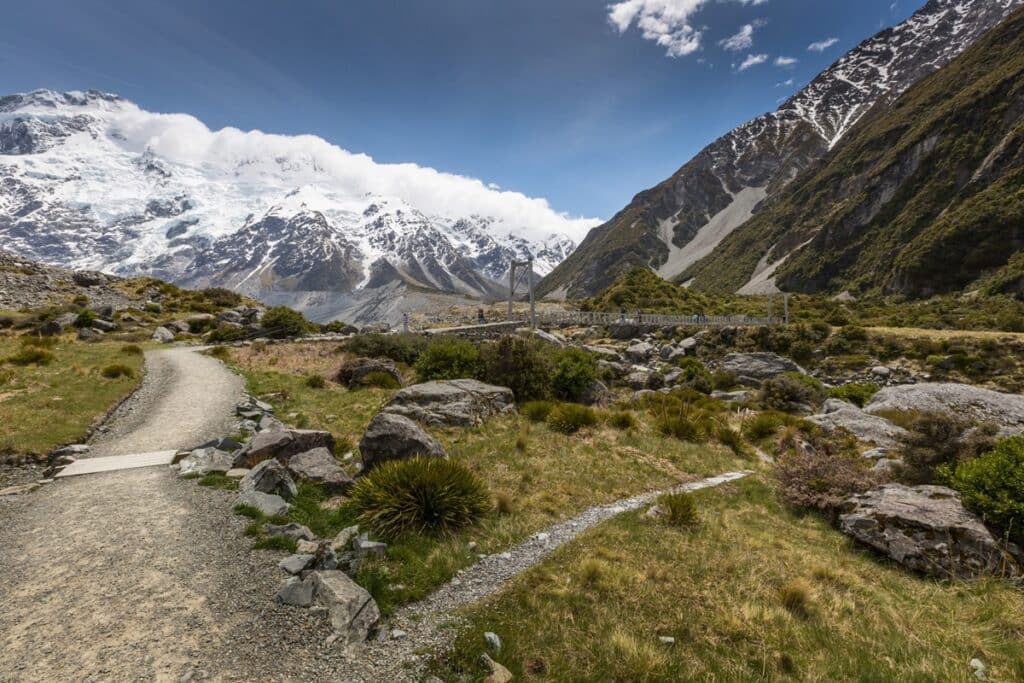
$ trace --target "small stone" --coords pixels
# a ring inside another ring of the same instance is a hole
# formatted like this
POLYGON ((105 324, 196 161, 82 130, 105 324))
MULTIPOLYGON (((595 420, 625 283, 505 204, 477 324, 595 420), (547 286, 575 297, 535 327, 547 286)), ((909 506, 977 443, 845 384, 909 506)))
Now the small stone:
POLYGON ((358 524, 344 529, 336 535, 331 544, 335 550, 344 550, 350 545, 353 539, 357 537, 359 533, 359 529, 358 524))
POLYGON ((227 471, 225 476, 232 479, 241 479, 251 471, 247 468, 232 468, 227 471))
POLYGON ((296 575, 308 568, 314 559, 314 554, 298 554, 292 555, 280 561, 278 565, 280 569, 292 575, 296 575))
POLYGON ((294 522, 290 522, 282 525, 266 524, 263 527, 264 532, 272 536, 283 536, 298 541, 311 541, 315 539, 313 532, 306 526, 294 522))
POLYGON ((397 629, 392 630, 390 635, 392 639, 396 640, 405 638, 408 634, 403 630, 397 629))
POLYGON ((512 558, 512 554, 509 552, 504 552, 499 555, 500 559, 507 560, 513 559, 512 558))
POLYGON ((983 662, 977 658, 972 658, 969 663, 974 672, 975 677, 980 680, 987 680, 986 668, 983 662))
POLYGON ((502 642, 499 636, 493 632, 484 632, 484 638, 488 648, 496 654, 500 654, 502 647, 502 642))
POLYGON ((316 541, 308 540, 298 540, 296 548, 298 554, 314 554, 317 552, 319 545, 316 541))
POLYGON ((675 638, 670 636, 659 636, 659 641, 663 644, 669 646, 675 644, 675 638))
POLYGON ((478 545, 476 541, 470 541, 467 546, 468 550, 472 551, 476 549, 477 545, 478 545))

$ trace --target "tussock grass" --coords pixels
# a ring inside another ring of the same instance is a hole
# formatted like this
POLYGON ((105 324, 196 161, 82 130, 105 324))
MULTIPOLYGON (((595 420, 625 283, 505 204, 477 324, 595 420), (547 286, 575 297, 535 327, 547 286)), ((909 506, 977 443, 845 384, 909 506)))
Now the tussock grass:
POLYGON ((130 367, 121 363, 105 366, 101 371, 101 375, 108 379, 130 378, 134 377, 135 371, 130 367))

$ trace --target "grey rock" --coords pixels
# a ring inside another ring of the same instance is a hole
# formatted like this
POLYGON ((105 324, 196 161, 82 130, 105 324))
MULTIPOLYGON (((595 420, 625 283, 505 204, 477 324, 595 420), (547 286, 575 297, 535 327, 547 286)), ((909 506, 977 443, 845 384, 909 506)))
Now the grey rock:
POLYGON ((473 379, 457 379, 453 380, 435 381, 410 386, 400 390, 384 408, 384 412, 400 415, 429 425, 470 427, 479 425, 488 417, 515 411, 514 395, 510 389, 487 384, 473 379))
POLYGON ((648 397, 656 394, 655 390, 643 389, 634 392, 631 395, 629 401, 631 403, 638 403, 642 401, 648 397))
POLYGON ((762 381, 787 372, 796 372, 805 373, 804 369, 792 360, 770 352, 756 352, 752 353, 729 353, 723 359, 720 366, 722 370, 732 373, 737 376, 762 381))
POLYGON ((1024 430, 1024 396, 999 392, 979 387, 957 383, 921 383, 917 384, 887 387, 878 392, 865 407, 865 412, 874 413, 891 410, 900 411, 935 411, 960 416, 978 422, 993 422, 999 426, 1001 435, 1008 436, 1017 434, 1024 430))
POLYGON ((371 541, 365 533, 353 539, 352 546, 357 558, 361 560, 366 559, 384 560, 387 555, 387 544, 379 541, 371 541))
POLYGON ((103 335, 103 332, 91 327, 87 327, 83 328, 80 328, 77 333, 77 338, 81 341, 95 341, 101 339, 103 335))
POLYGON ((828 433, 838 428, 844 428, 853 434, 858 440, 873 444, 878 447, 889 450, 895 448, 902 437, 907 435, 906 430, 879 416, 870 414, 851 404, 830 398, 823 407, 823 413, 807 417, 808 421, 818 424, 828 433))
POLYGON ((881 378, 887 378, 891 376, 892 372, 888 367, 882 366, 876 366, 871 369, 871 373, 875 376, 881 378))
POLYGON ((286 514, 291 507, 284 499, 277 495, 264 493, 259 491, 249 491, 241 494, 238 500, 238 504, 244 505, 258 509, 264 515, 270 517, 286 514))
POLYGON ((964 509, 955 490, 939 486, 905 486, 901 484, 888 484, 848 499, 844 504, 839 519, 841 530, 860 542, 886 555, 909 569, 940 578, 972 579, 986 576, 1019 575, 1019 571, 1010 554, 981 522, 978 518, 964 509))
POLYGON ((336 550, 343 550, 349 547, 354 539, 358 538, 359 532, 358 524, 344 529, 337 534, 331 543, 332 547, 336 550))
POLYGON ((307 607, 311 606, 313 602, 314 582, 309 578, 303 579, 297 576, 291 576, 284 581, 275 597, 275 599, 278 603, 301 607, 307 607))
POLYGON ((710 397, 719 400, 729 402, 742 402, 748 400, 751 396, 753 392, 746 390, 740 390, 736 391, 713 391, 710 397))
POLYGON ((625 322, 612 323, 608 327, 608 334, 611 339, 622 340, 634 339, 640 335, 640 326, 633 323, 625 322))
POLYGON ((679 343, 678 348, 688 355, 694 355, 699 344, 698 337, 690 337, 683 340, 679 343))
POLYGON ((447 453, 439 442, 424 431, 420 425, 405 416, 383 412, 373 418, 362 436, 359 446, 364 469, 367 470, 385 461, 410 459, 415 456, 440 457, 447 457, 447 453))
POLYGON ((118 325, 110 321, 105 320, 101 318, 97 318, 90 323, 90 326, 103 332, 112 332, 118 330, 118 325))
POLYGON ((179 476, 196 475, 204 475, 212 473, 224 474, 233 468, 233 456, 229 453, 213 448, 200 448, 194 450, 179 463, 179 476))
POLYGON ((362 386, 367 375, 377 372, 382 372, 392 377, 399 386, 403 384, 401 375, 391 362, 384 360, 368 358, 355 358, 343 364, 336 375, 337 382, 349 388, 356 388, 362 386))
POLYGON ((327 609, 333 629, 345 643, 354 643, 366 641, 377 626, 380 620, 380 613, 376 604, 368 592, 357 584, 342 571, 315 571, 310 574, 314 587, 314 600, 327 609))
POLYGON ((265 524, 263 528, 264 532, 271 536, 280 536, 298 541, 302 540, 307 541, 311 541, 316 538, 312 531, 307 527, 295 522, 291 522, 281 525, 265 524))
POLYGON ((298 493, 296 485, 285 467, 276 460, 271 459, 263 461, 258 464, 240 480, 238 490, 243 493, 251 491, 257 491, 270 494, 275 494, 286 500, 291 500, 298 493))
POLYGON ((56 320, 52 320, 42 324, 33 331, 33 335, 44 337, 50 337, 59 335, 64 332, 65 325, 56 320))
POLYGON ((603 382, 596 380, 583 391, 579 398, 580 403, 587 405, 595 405, 602 406, 611 403, 614 399, 614 395, 603 382))
POLYGON ((334 438, 329 432, 312 430, 286 429, 259 431, 235 457, 235 466, 253 466, 258 463, 271 458, 275 459, 285 464, 293 455, 321 447, 333 452, 335 444, 334 438))
POLYGON ((496 654, 500 654, 502 647, 502 642, 500 638, 495 632, 484 632, 484 639, 489 649, 496 654))
POLYGON ((648 370, 635 370, 627 375, 624 380, 627 387, 636 391, 658 387, 661 383, 655 374, 648 370))
POLYGON ((165 327, 159 326, 154 331, 151 338, 161 343, 169 343, 174 341, 174 333, 165 327))
POLYGON ((656 351, 656 347, 649 343, 644 341, 640 341, 632 344, 624 350, 625 357, 634 362, 639 363, 643 363, 652 357, 656 351))
POLYGON ((278 567, 287 573, 293 575, 298 575, 312 565, 315 558, 314 554, 295 554, 283 559, 279 562, 278 567))
POLYGON ((288 461, 287 470, 299 480, 319 484, 328 492, 334 494, 345 494, 354 483, 352 479, 336 460, 331 452, 325 448, 320 447, 292 456, 288 461))

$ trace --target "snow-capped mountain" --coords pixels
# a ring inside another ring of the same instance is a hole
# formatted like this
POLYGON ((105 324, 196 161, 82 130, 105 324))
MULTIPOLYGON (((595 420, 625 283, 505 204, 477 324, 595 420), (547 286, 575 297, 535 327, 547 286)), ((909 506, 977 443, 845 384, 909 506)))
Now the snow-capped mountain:
POLYGON ((551 210, 543 201, 489 188, 478 181, 405 164, 387 165, 347 152, 311 136, 281 136, 230 129, 211 131, 191 116, 149 113, 118 96, 94 91, 60 93, 44 90, 0 98, 0 244, 8 250, 48 263, 126 275, 149 274, 181 284, 226 286, 267 299, 276 293, 327 292, 343 295, 397 281, 424 288, 485 297, 502 296, 511 262, 533 255, 536 276, 544 276, 569 254, 576 245, 566 234, 595 223, 568 218, 551 210))
POLYGON ((604 288, 624 271, 637 266, 653 267, 662 277, 686 279, 686 269, 713 252, 726 236, 749 219, 765 199, 773 196, 808 165, 823 157, 872 106, 892 101, 918 80, 942 67, 1023 4, 1024 0, 931 0, 899 26, 883 30, 843 56, 777 109, 742 125, 710 144, 666 181, 637 195, 631 204, 606 223, 592 230, 574 253, 545 278, 540 287, 542 293, 564 296, 586 296, 604 288))

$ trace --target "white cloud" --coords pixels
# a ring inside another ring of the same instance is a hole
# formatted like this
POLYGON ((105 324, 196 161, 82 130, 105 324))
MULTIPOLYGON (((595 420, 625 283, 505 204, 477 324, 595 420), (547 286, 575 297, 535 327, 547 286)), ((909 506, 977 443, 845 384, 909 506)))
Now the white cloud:
POLYGON ((810 51, 820 53, 839 42, 839 39, 835 37, 831 37, 826 39, 816 42, 810 44, 807 49, 810 51))
MULTIPOLYGON (((673 58, 685 56, 697 51, 700 47, 704 31, 691 25, 691 18, 710 0, 620 0, 607 6, 609 23, 620 33, 627 31, 634 23, 641 32, 644 39, 652 41, 666 49, 666 54, 673 58)), ((756 6, 764 4, 768 0, 718 0, 722 2, 738 2, 745 6, 756 6)))
POLYGON ((737 68, 737 72, 742 72, 754 66, 765 63, 768 59, 768 54, 749 54, 737 68))
POLYGON ((367 155, 348 151, 313 135, 288 136, 228 128, 212 131, 195 117, 183 114, 155 114, 125 103, 112 119, 112 124, 122 136, 124 147, 140 153, 148 147, 157 155, 173 163, 245 175, 255 183, 272 182, 306 183, 329 186, 331 190, 356 199, 369 193, 400 198, 428 214, 456 218, 475 214, 494 217, 516 233, 531 238, 542 238, 553 232, 565 234, 578 241, 601 220, 572 217, 554 210, 545 199, 530 197, 518 192, 503 190, 474 178, 447 173, 410 163, 379 163, 367 155))
POLYGON ((791 78, 784 81, 777 83, 775 87, 790 87, 794 85, 795 79, 791 78))
POLYGON ((743 25, 736 34, 722 40, 718 43, 723 49, 737 52, 748 49, 753 45, 753 35, 756 29, 765 25, 766 21, 758 19, 751 23, 743 25))
POLYGON ((775 57, 774 65, 780 67, 786 67, 791 66, 796 64, 799 60, 795 58, 783 56, 775 57))

